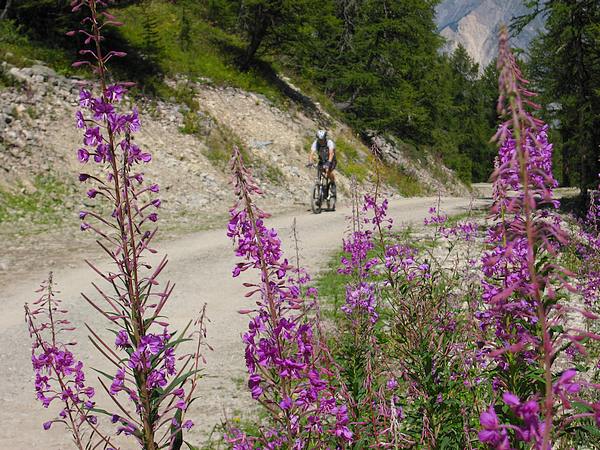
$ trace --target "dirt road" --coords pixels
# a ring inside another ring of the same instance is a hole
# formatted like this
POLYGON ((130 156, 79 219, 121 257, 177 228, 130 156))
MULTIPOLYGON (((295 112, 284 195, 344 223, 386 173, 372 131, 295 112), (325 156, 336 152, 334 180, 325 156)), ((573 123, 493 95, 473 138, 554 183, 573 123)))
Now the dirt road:
MULTIPOLYGON (((208 305, 208 314, 211 320, 208 326, 208 339, 214 351, 207 354, 207 363, 200 387, 200 397, 189 416, 197 424, 191 437, 194 443, 200 443, 207 433, 226 413, 230 418, 244 412, 247 417, 252 402, 244 387, 243 348, 239 336, 246 326, 247 318, 236 312, 247 305, 240 279, 231 280, 231 269, 235 261, 231 244, 226 237, 224 229, 193 234, 159 245, 159 252, 169 254, 170 263, 161 281, 170 279, 176 283, 175 292, 165 312, 176 329, 196 315, 205 301, 208 305)), ((37 268, 37 261, 33 260, 28 276, 10 280, 0 287, 2 306, 0 317, 0 378, 3 382, 0 413, 0 449, 72 449, 68 435, 57 425, 47 432, 42 431, 42 422, 53 416, 34 400, 30 355, 30 343, 23 318, 23 302, 35 300, 34 291, 47 274, 37 268)), ((341 209, 335 212, 313 215, 305 210, 273 218, 269 224, 277 228, 288 248, 292 242, 289 237, 294 216, 296 217, 303 263, 313 274, 325 265, 332 253, 340 248, 342 237, 347 227, 345 218, 349 213, 349 209, 341 209)), ((82 330, 84 322, 103 332, 107 324, 81 299, 80 292, 91 292, 90 280, 95 278, 90 269, 81 264, 73 268, 73 264, 78 264, 81 257, 76 255, 68 266, 55 268, 54 273, 66 307, 70 310, 72 322, 79 327, 77 334, 80 343, 76 348, 76 355, 85 361, 88 379, 95 378, 89 366, 104 368, 104 362, 95 355, 82 330)), ((396 227, 406 222, 420 223, 437 199, 427 198, 394 200, 390 206, 390 215, 394 218, 396 227)), ((443 209, 449 213, 458 213, 467 209, 470 203, 468 199, 442 198, 443 209)), ((52 257, 40 249, 41 257, 52 257)), ((136 448, 131 445, 123 448, 136 448)))

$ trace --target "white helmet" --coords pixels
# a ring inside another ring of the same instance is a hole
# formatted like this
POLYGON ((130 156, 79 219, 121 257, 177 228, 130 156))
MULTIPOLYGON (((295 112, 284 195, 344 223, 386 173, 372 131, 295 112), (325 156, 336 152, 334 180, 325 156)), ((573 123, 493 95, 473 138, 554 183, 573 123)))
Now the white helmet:
POLYGON ((325 140, 327 137, 327 131, 321 129, 316 132, 316 138, 320 140, 325 140))

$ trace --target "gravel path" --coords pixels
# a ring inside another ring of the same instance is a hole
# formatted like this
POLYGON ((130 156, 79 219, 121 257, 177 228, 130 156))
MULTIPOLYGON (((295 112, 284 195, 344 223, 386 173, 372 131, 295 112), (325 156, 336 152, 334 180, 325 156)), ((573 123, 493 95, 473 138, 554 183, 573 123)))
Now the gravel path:
MULTIPOLYGON (((197 425, 190 437, 192 442, 200 443, 225 414, 229 417, 243 415, 247 417, 253 402, 244 389, 244 373, 243 350, 239 335, 246 327, 247 317, 239 315, 237 311, 247 305, 241 280, 231 280, 230 273, 235 261, 231 245, 222 229, 191 234, 160 244, 158 250, 169 255, 170 263, 162 278, 164 283, 169 278, 177 284, 166 313, 175 329, 196 316, 205 301, 208 305, 208 341, 215 350, 206 355, 207 363, 200 387, 200 399, 195 404, 189 416, 197 425)), ((51 416, 52 411, 46 411, 34 400, 33 379, 30 362, 30 343, 23 318, 23 303, 35 299, 34 291, 47 274, 32 258, 29 274, 3 278, 0 284, 2 311, 0 318, 0 378, 5 382, 1 396, 0 423, 0 449, 72 449, 69 438, 58 425, 45 433, 40 425, 51 416)), ((276 227, 283 239, 288 253, 292 242, 290 238, 292 221, 296 217, 303 264, 314 274, 326 264, 331 254, 340 248, 342 236, 348 226, 345 220, 350 211, 342 208, 337 211, 315 215, 303 209, 270 219, 269 225, 276 227)), ((80 253, 72 253, 68 263, 54 270, 64 304, 70 310, 72 323, 78 325, 76 355, 84 360, 86 365, 101 368, 106 365, 96 355, 84 335, 83 322, 102 332, 106 325, 79 294, 91 292, 90 280, 96 277, 81 262, 80 253)), ((427 214, 427 209, 438 201, 433 198, 411 198, 391 201, 390 214, 398 226, 407 222, 419 223, 427 214)), ((458 198, 442 199, 443 209, 449 213, 460 213, 469 207, 470 199, 458 198)), ((56 259, 54 255, 40 248, 39 257, 64 261, 64 257, 56 259)), ((88 369, 88 378, 93 378, 93 372, 88 369)), ((123 449, 136 448, 129 443, 123 449)), ((15 260, 20 255, 9 255, 15 260)))

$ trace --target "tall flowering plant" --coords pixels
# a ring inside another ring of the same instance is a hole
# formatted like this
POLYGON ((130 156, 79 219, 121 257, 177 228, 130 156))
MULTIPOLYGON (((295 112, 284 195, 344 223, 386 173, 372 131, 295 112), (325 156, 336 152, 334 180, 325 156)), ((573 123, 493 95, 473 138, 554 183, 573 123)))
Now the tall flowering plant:
MULTIPOLYGON (((170 330, 162 312, 173 291, 173 286, 169 281, 161 287, 160 275, 168 263, 165 256, 155 265, 147 256, 157 253, 152 244, 158 229, 152 225, 158 220, 157 211, 161 204, 158 185, 146 181, 141 167, 151 161, 151 154, 139 148, 132 138, 141 125, 137 108, 125 113, 119 112, 119 104, 127 93, 128 83, 109 83, 107 64, 112 57, 125 57, 124 53, 116 51, 104 52, 102 31, 109 25, 120 25, 112 15, 102 9, 108 5, 100 0, 73 0, 73 10, 86 12, 81 29, 68 34, 82 34, 86 47, 78 52, 87 59, 76 62, 75 66, 89 65, 98 78, 98 84, 81 89, 79 96, 80 109, 76 114, 76 127, 82 131, 83 145, 76 151, 80 163, 96 165, 79 176, 80 182, 88 184, 87 197, 98 202, 109 211, 105 216, 99 209, 80 211, 81 230, 93 233, 114 266, 104 271, 91 262, 86 262, 105 284, 92 283, 98 299, 83 294, 84 299, 109 322, 114 342, 109 342, 88 326, 93 345, 106 359, 113 369, 99 371, 103 377, 99 382, 114 401, 114 412, 94 407, 87 398, 81 405, 81 396, 94 393, 80 386, 84 379, 81 363, 63 370, 66 375, 75 376, 77 391, 68 385, 61 396, 66 412, 75 411, 82 422, 94 426, 97 415, 105 414, 116 427, 116 433, 133 437, 145 450, 180 449, 183 443, 183 431, 194 425, 184 417, 193 398, 204 330, 200 319, 190 331, 191 322, 178 334, 170 330), (195 339, 196 345, 188 352, 177 356, 180 344, 195 339)), ((29 310, 28 317, 37 348, 45 348, 32 319, 34 312, 29 310)), ((53 337, 60 323, 52 320, 41 328, 49 329, 53 337)), ((47 354, 43 361, 34 357, 34 369, 48 360, 47 354)), ((47 397, 39 395, 46 407, 47 397)))
POLYGON ((588 210, 585 217, 577 227, 576 246, 577 253, 581 256, 581 264, 578 271, 579 281, 579 287, 583 294, 586 306, 598 312, 598 307, 597 300, 600 294, 600 252, 598 251, 600 248, 600 201, 599 196, 600 190, 590 191, 590 197, 588 210))
POLYGON ((83 450, 88 442, 95 441, 106 446, 112 445, 110 438, 97 428, 98 418, 94 412, 95 402, 95 389, 86 383, 83 361, 78 360, 70 349, 76 342, 63 340, 74 328, 66 317, 67 311, 61 307, 61 300, 57 298, 57 293, 51 272, 48 278, 40 287, 38 291, 42 295, 31 305, 25 304, 25 314, 30 336, 33 340, 32 351, 32 363, 35 374, 35 390, 38 399, 46 409, 54 402, 61 403, 61 408, 56 418, 43 424, 45 430, 50 429, 53 423, 63 423, 71 433, 76 448, 83 450))
POLYGON ((310 280, 301 270, 292 267, 283 256, 280 240, 275 230, 266 227, 264 220, 269 216, 254 204, 253 196, 262 194, 245 166, 238 148, 234 148, 231 166, 237 203, 231 210, 228 234, 235 244, 235 253, 241 260, 233 270, 233 277, 253 268, 259 272, 259 282, 243 284, 249 289, 247 296, 256 298, 256 306, 240 312, 251 315, 248 330, 243 336, 248 377, 248 386, 254 399, 264 407, 269 417, 268 425, 260 427, 260 436, 248 436, 239 430, 229 429, 225 439, 236 449, 265 448, 292 448, 296 449, 346 447, 352 440, 347 409, 337 398, 327 355, 320 347, 324 343, 316 336, 317 328, 311 315, 316 297, 315 289, 302 287, 310 280))
POLYGON ((346 277, 345 290, 345 303, 340 307, 341 315, 339 334, 336 336, 337 358, 342 368, 342 374, 350 396, 350 407, 352 418, 355 423, 356 445, 360 448, 368 443, 381 447, 391 446, 396 440, 395 432, 401 415, 401 408, 397 408, 394 403, 392 389, 385 387, 389 372, 383 361, 380 345, 376 333, 380 323, 380 289, 376 279, 379 273, 380 260, 375 253, 376 246, 375 235, 370 225, 369 208, 374 207, 377 218, 385 218, 387 201, 382 204, 375 204, 374 198, 368 195, 361 197, 355 183, 352 188, 352 214, 349 231, 343 240, 343 255, 338 273, 346 277))
POLYGON ((552 212, 558 205, 551 190, 557 185, 551 173, 552 147, 547 138, 547 127, 529 112, 537 107, 509 47, 507 30, 501 31, 498 63, 500 91, 498 109, 501 116, 506 118, 495 137, 500 147, 494 179, 493 225, 487 236, 488 249, 482 258, 484 278, 483 298, 485 306, 478 314, 481 327, 490 332, 491 339, 482 349, 483 361, 492 375, 494 389, 500 399, 480 416, 480 440, 492 447, 505 449, 525 446, 545 450, 573 431, 577 420, 600 419, 598 404, 592 401, 587 388, 593 388, 576 368, 569 368, 564 354, 570 349, 585 353, 585 342, 600 337, 581 329, 573 316, 596 317, 578 304, 570 278, 572 274, 557 264, 561 249, 566 242, 566 233, 561 229, 559 217, 552 212))
MULTIPOLYGON (((418 249, 415 240, 396 235, 391 230, 393 220, 387 214, 388 200, 380 198, 377 182, 373 193, 365 196, 361 209, 364 216, 361 222, 372 243, 371 256, 363 259, 368 279, 372 282, 376 293, 378 317, 374 335, 378 345, 377 368, 377 408, 380 427, 374 433, 377 444, 382 447, 401 448, 449 446, 453 448, 471 448, 470 428, 474 418, 471 412, 478 389, 471 360, 465 358, 475 340, 472 324, 467 319, 463 304, 476 288, 476 280, 465 266, 463 247, 458 251, 457 241, 470 245, 477 232, 476 224, 465 221, 451 227, 446 223, 448 219, 437 207, 430 210, 431 216, 425 220, 425 224, 435 226, 432 243, 428 239, 418 249), (440 244, 445 244, 445 255, 440 244)), ((362 313, 368 315, 368 307, 362 313)))

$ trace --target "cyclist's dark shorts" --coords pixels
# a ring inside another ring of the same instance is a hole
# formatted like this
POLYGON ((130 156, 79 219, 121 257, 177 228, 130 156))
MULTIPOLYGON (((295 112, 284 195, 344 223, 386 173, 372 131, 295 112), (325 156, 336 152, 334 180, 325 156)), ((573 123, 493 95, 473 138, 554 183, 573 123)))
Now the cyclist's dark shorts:
MULTIPOLYGON (((332 171, 336 168, 337 164, 337 159, 335 154, 331 164, 330 170, 332 170, 332 171)), ((319 167, 322 167, 323 165, 323 163, 320 159, 319 163, 319 167)))

